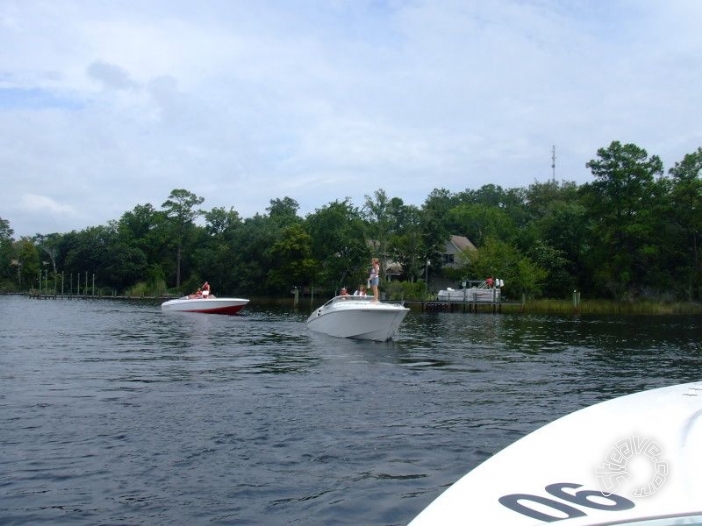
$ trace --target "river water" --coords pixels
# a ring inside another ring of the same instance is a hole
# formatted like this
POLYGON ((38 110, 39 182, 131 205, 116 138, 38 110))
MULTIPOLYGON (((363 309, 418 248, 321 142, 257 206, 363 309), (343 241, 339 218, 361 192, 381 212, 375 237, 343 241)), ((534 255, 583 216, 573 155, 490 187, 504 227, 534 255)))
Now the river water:
POLYGON ((157 303, 110 300, 43 300, 0 296, 0 524, 140 525, 287 524, 405 525, 454 481, 491 455, 536 428, 564 414, 621 394, 702 379, 702 318, 690 316, 642 317, 581 317, 410 312, 394 342, 378 343, 334 339, 307 331, 305 311, 250 305, 238 316, 162 313, 157 303))

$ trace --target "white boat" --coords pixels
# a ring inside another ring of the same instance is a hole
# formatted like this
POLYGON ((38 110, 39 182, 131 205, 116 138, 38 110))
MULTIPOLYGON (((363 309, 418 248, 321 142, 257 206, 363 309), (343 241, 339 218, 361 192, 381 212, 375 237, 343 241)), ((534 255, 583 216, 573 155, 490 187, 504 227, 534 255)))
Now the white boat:
POLYGON ((409 309, 398 303, 374 302, 373 297, 369 297, 345 295, 346 296, 336 296, 314 311, 307 320, 307 325, 310 330, 337 337, 368 340, 383 341, 392 338, 407 314, 409 309))
POLYGON ((468 288, 456 289, 449 288, 439 291, 437 298, 438 301, 462 302, 499 302, 501 289, 497 287, 492 288, 482 287, 472 287, 468 288))
POLYGON ((560 526, 644 525, 649 526, 702 525, 702 381, 645 391, 596 404, 565 416, 535 431, 502 450, 457 481, 428 506, 411 522, 410 526, 473 524, 487 526, 533 526, 557 521, 560 526))
POLYGON ((235 298, 219 298, 210 294, 207 298, 198 297, 194 298, 187 296, 167 301, 161 304, 162 311, 169 312, 194 312, 212 314, 234 314, 240 311, 245 305, 249 303, 249 299, 235 298))

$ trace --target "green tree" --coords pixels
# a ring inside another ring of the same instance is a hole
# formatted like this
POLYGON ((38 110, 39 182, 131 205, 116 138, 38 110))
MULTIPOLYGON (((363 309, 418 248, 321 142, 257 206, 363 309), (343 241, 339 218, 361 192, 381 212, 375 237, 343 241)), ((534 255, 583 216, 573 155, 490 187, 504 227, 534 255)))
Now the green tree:
POLYGON ((171 226, 173 237, 176 247, 176 288, 180 289, 181 275, 182 250, 184 244, 192 233, 194 229, 194 220, 205 212, 194 208, 204 202, 204 198, 198 196, 184 189, 173 189, 170 194, 169 197, 161 206, 164 210, 171 226))
POLYGON ((7 220, 0 217, 0 243, 12 240, 12 236, 14 233, 13 229, 10 226, 10 222, 7 220))
POLYGON ((228 210, 222 207, 216 207, 204 214, 206 222, 205 230, 211 236, 215 237, 220 236, 224 236, 240 226, 242 221, 238 212, 233 209, 233 206, 228 210))
POLYGON ((390 211, 390 200, 383 189, 379 189, 375 191, 373 196, 365 195, 365 201, 362 210, 363 217, 367 222, 369 227, 368 231, 373 245, 372 251, 374 256, 378 256, 380 263, 381 281, 385 276, 385 269, 388 256, 388 240, 392 235, 391 226, 393 221, 390 211))
POLYGON ((15 278, 15 271, 17 277, 19 277, 20 263, 15 253, 12 236, 14 232, 10 227, 9 221, 0 217, 0 290, 7 289, 15 289, 15 282, 19 288, 19 280, 15 278))
POLYGON ((267 216, 256 213, 253 217, 247 218, 235 229, 231 233, 227 243, 218 247, 217 259, 222 273, 220 277, 226 289, 232 292, 254 292, 258 294, 269 293, 280 293, 280 291, 268 289, 267 280, 268 271, 271 267, 271 257, 270 248, 277 240, 280 233, 274 222, 267 216))
POLYGON ((268 273, 268 282, 271 287, 282 290, 309 285, 314 282, 317 268, 317 263, 312 256, 312 238, 304 229, 301 224, 294 224, 284 229, 281 239, 274 243, 270 250, 271 267, 268 273))
POLYGON ((536 183, 529 186, 525 193, 525 208, 530 219, 523 229, 529 232, 525 237, 530 241, 525 244, 520 244, 525 254, 549 272, 549 278, 544 287, 544 294, 548 297, 563 297, 569 295, 576 288, 582 290, 578 280, 582 277, 586 280, 581 271, 582 253, 586 251, 587 231, 586 209, 579 201, 577 184, 571 183, 560 183, 553 181, 543 183, 536 183))
POLYGON ((39 251, 31 239, 27 237, 23 237, 14 243, 14 251, 20 264, 19 277, 19 285, 21 290, 34 287, 38 289, 40 285, 38 276, 41 268, 42 268, 39 251))
POLYGON ((702 240, 702 148, 698 148, 695 152, 685 155, 682 161, 676 163, 669 171, 672 181, 669 203, 669 207, 665 212, 668 223, 665 239, 675 241, 668 252, 674 260, 670 262, 669 267, 675 270, 674 276, 680 276, 684 279, 676 279, 674 283, 683 283, 685 295, 689 301, 700 297, 702 285, 702 259, 700 255, 702 240))
POLYGON ((507 296, 518 297, 524 294, 530 297, 540 297, 545 283, 548 277, 548 272, 518 250, 515 246, 500 240, 489 238, 476 254, 471 254, 471 263, 469 268, 473 279, 482 279, 486 275, 505 281, 504 291, 507 296))
POLYGON ((459 198, 446 189, 433 189, 421 207, 421 227, 423 239, 422 246, 424 250, 421 259, 422 270, 428 264, 429 269, 441 269, 443 263, 442 258, 443 248, 450 235, 454 234, 453 229, 455 225, 451 224, 450 211, 460 203, 459 198))
POLYGON ((312 251, 312 256, 319 264, 317 275, 320 283, 332 290, 337 290, 343 285, 366 281, 367 275, 367 269, 370 265, 370 252, 366 242, 367 237, 364 223, 360 211, 347 200, 341 201, 335 201, 322 207, 306 217, 305 222, 306 228, 313 240, 312 251))
POLYGON ((100 267, 99 277, 101 285, 108 286, 118 292, 122 292, 139 282, 146 279, 148 264, 146 256, 140 248, 115 240, 106 247, 103 260, 100 267))
POLYGON ((598 159, 590 160, 586 165, 593 173, 595 181, 584 186, 583 197, 591 218, 591 250, 590 257, 591 273, 602 291, 607 291, 616 297, 621 297, 623 293, 640 289, 644 275, 651 267, 651 249, 655 246, 656 218, 653 214, 655 197, 661 187, 656 188, 655 177, 662 174, 664 168, 658 156, 649 157, 646 151, 633 144, 623 145, 615 140, 607 149, 602 148, 597 151, 598 159))
POLYGON ((274 199, 270 201, 270 206, 266 209, 269 218, 282 228, 292 224, 298 224, 302 221, 297 215, 299 208, 299 204, 293 199, 287 196, 282 199, 274 199))
POLYGON ((401 199, 392 199, 391 204, 391 213, 395 220, 395 224, 389 242, 389 248, 394 260, 401 265, 404 278, 413 282, 423 277, 424 273, 425 256, 428 252, 425 242, 425 236, 423 236, 421 210, 415 205, 404 205, 401 199))
POLYGON ((114 247, 120 242, 115 222, 111 224, 88 228, 78 232, 74 231, 61 235, 61 240, 58 251, 57 260, 64 271, 69 284, 69 288, 77 287, 80 282, 81 292, 85 290, 94 275, 97 287, 104 285, 121 289, 118 282, 113 281, 112 273, 117 272, 118 263, 111 261, 111 257, 119 257, 115 254, 114 247))
POLYGON ((163 273, 176 268, 172 261, 171 238, 171 227, 166 216, 165 212, 157 210, 150 204, 137 205, 134 209, 123 214, 117 223, 116 227, 118 234, 119 242, 140 250, 144 255, 149 265, 159 265, 163 273))
POLYGON ((516 236, 516 228, 512 219, 503 208, 482 204, 459 204, 448 212, 455 234, 467 236, 475 246, 479 247, 489 238, 495 238, 510 241, 516 236))

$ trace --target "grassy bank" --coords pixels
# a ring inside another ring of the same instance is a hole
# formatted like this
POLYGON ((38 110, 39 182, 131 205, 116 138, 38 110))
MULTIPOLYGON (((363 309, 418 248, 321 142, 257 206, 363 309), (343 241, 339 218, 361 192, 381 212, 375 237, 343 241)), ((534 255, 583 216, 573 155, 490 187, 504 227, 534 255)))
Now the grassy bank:
POLYGON ((646 301, 626 302, 606 300, 582 300, 576 307, 572 300, 554 300, 545 299, 541 300, 527 300, 524 305, 502 305, 502 313, 514 313, 518 312, 540 314, 570 314, 574 313, 596 315, 660 315, 683 314, 702 314, 702 304, 687 302, 664 302, 646 301))

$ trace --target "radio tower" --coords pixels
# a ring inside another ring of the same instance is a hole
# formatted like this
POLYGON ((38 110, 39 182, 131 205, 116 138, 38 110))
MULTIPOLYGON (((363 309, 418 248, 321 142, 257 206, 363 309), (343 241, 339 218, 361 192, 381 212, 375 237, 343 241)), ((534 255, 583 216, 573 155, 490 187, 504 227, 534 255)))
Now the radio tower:
POLYGON ((552 177, 554 184, 556 180, 555 174, 556 164, 556 150, 555 145, 553 145, 552 150, 552 166, 551 164, 552 170, 552 177))

